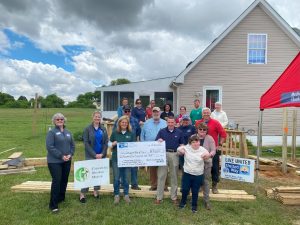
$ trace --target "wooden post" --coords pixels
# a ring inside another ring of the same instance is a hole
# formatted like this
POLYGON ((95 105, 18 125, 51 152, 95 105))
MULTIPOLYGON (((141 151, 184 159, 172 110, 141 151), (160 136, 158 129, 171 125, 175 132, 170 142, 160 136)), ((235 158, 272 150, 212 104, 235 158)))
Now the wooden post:
POLYGON ((297 128, 297 113, 296 109, 293 110, 292 119, 293 122, 292 127, 292 139, 291 156, 291 160, 296 160, 296 144, 297 128))
POLYGON ((288 127, 288 123, 287 119, 288 117, 288 113, 287 108, 283 108, 283 128, 282 145, 282 171, 283 173, 287 173, 287 141, 288 127))
POLYGON ((36 93, 35 96, 34 106, 33 117, 32 131, 32 135, 35 136, 36 136, 36 126, 37 114, 36 116, 37 110, 37 105, 38 93, 36 93))

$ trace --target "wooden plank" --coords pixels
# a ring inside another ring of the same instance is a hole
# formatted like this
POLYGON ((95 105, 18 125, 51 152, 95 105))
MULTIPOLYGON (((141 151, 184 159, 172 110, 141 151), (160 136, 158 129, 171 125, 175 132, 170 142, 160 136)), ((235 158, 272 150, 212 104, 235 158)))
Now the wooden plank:
POLYGON ((278 186, 280 187, 276 187, 275 190, 276 191, 280 193, 292 193, 299 192, 300 194, 300 186, 292 186, 294 187, 288 186, 278 186))
POLYGON ((300 175, 300 171, 296 171, 294 172, 298 175, 300 175))
POLYGON ((39 158, 25 158, 24 162, 25 166, 36 166, 34 167, 41 166, 47 166, 47 161, 46 157, 43 157, 39 158))
POLYGON ((8 165, 6 164, 4 165, 0 165, 0 170, 4 170, 8 169, 8 165))
POLYGON ((15 159, 21 157, 23 153, 21 152, 16 152, 14 153, 7 158, 11 159, 15 159))
POLYGON ((0 175, 12 174, 21 173, 29 173, 34 172, 36 171, 34 167, 30 166, 31 167, 25 167, 17 169, 12 169, 2 170, 0 171, 0 175))
MULTIPOLYGON (((239 201, 254 200, 255 196, 247 194, 244 190, 229 190, 219 189, 220 194, 211 194, 210 197, 211 200, 222 201, 239 201)), ((34 193, 38 192, 39 193, 50 192, 51 182, 45 181, 28 181, 16 186, 11 187, 11 190, 15 192, 30 192, 34 193)), ((156 194, 156 191, 149 191, 150 186, 146 186, 140 185, 142 190, 130 190, 130 196, 148 198, 154 198, 156 194)), ((113 185, 111 184, 109 185, 102 185, 100 193, 104 194, 111 195, 113 194, 113 185)), ((67 189, 68 192, 72 192, 79 193, 81 190, 74 190, 74 183, 70 182, 69 181, 67 189)), ((166 198, 170 197, 170 193, 165 191, 164 195, 166 198)), ((199 195, 201 197, 204 195, 200 192, 199 195)), ((181 194, 178 189, 178 195, 180 196, 181 194)), ((89 191, 92 192, 92 187, 89 191)))
MULTIPOLYGON (((280 162, 275 161, 277 160, 272 160, 265 158, 260 157, 259 160, 260 162, 265 164, 272 165, 280 165, 280 162)), ((252 155, 248 155, 248 158, 253 159, 255 159, 256 161, 257 157, 257 156, 252 155)))

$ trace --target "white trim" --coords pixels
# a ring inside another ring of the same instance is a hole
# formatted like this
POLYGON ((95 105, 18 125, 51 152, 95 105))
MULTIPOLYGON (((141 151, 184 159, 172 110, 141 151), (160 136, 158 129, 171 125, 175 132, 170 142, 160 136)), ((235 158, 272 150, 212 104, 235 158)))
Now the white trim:
POLYGON ((247 63, 248 65, 262 65, 267 64, 268 60, 267 61, 268 57, 268 34, 266 33, 248 33, 247 38, 247 63), (252 35, 264 35, 266 38, 265 56, 265 63, 252 63, 250 64, 249 61, 249 36, 252 35))
POLYGON ((202 103, 202 107, 206 107, 206 91, 209 90, 218 90, 219 92, 219 100, 217 101, 221 102, 222 105, 222 86, 203 86, 203 90, 202 103))
POLYGON ((283 31, 288 36, 293 40, 296 45, 300 48, 300 38, 298 35, 282 17, 264 0, 256 0, 230 25, 227 29, 208 46, 194 61, 177 76, 175 78, 173 82, 178 83, 184 83, 184 79, 185 75, 189 73, 190 69, 191 70, 216 46, 239 24, 255 7, 259 5, 265 12, 266 14, 270 16, 273 20, 283 31))

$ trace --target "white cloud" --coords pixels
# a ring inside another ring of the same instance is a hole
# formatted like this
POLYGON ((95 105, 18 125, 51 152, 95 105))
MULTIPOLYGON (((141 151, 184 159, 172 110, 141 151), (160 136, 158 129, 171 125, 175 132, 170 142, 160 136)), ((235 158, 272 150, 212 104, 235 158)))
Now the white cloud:
POLYGON ((2 60, 0 63, 0 71, 2 71, 3 76, 1 76, 1 80, 2 90, 7 92, 16 97, 23 95, 29 98, 33 97, 35 93, 37 93, 42 96, 48 95, 54 93, 61 97, 66 101, 74 100, 79 93, 84 93, 90 91, 95 91, 95 86, 91 82, 82 80, 82 79, 53 65, 39 63, 35 63, 25 60, 2 60))
POLYGON ((6 35, 0 30, 0 53, 6 54, 8 53, 7 49, 10 48, 10 43, 6 35))

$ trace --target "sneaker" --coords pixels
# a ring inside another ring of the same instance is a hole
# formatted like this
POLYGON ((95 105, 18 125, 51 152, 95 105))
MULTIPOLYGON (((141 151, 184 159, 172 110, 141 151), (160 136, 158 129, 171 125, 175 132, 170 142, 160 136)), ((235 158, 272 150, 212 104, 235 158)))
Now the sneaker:
POLYGON ((141 189, 138 185, 136 186, 131 186, 131 189, 134 190, 141 190, 141 189))
POLYGON ((157 189, 157 187, 151 187, 150 186, 149 191, 156 191, 157 189))
POLYGON ((166 192, 170 191, 169 190, 168 187, 164 188, 165 193, 166 192))
POLYGON ((186 207, 186 204, 180 204, 179 207, 179 209, 182 209, 186 207))
POLYGON ((118 204, 120 202, 120 198, 119 195, 115 195, 114 198, 114 204, 118 204))
POLYGON ((96 193, 95 191, 93 195, 95 199, 99 199, 100 198, 99 193, 99 191, 96 191, 96 193))
POLYGON ((129 197, 129 195, 126 195, 125 194, 124 199, 126 203, 130 203, 131 201, 129 197))
POLYGON ((79 197, 79 201, 82 203, 86 203, 86 198, 84 197, 80 198, 79 197))
POLYGON ((58 213, 59 211, 59 209, 57 208, 55 208, 51 210, 53 214, 54 213, 58 213))
POLYGON ((197 213, 197 209, 192 209, 192 213, 197 213))

